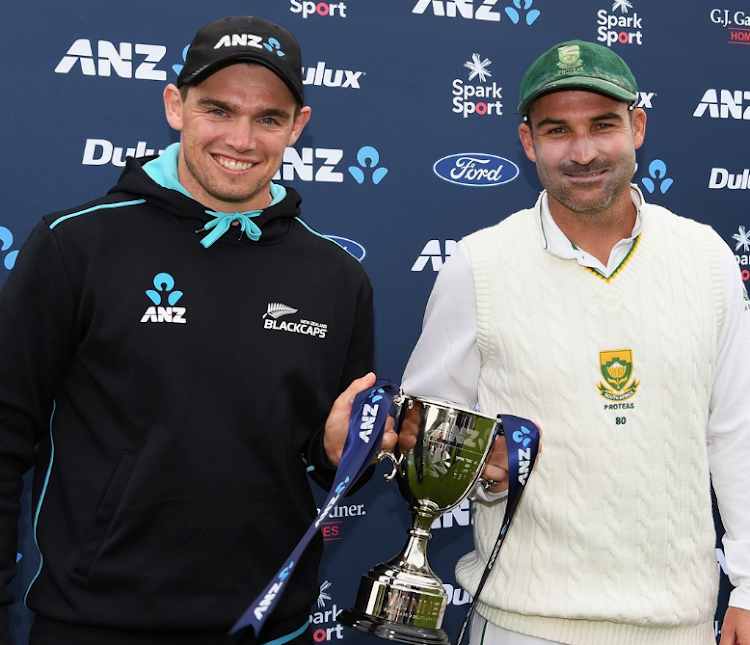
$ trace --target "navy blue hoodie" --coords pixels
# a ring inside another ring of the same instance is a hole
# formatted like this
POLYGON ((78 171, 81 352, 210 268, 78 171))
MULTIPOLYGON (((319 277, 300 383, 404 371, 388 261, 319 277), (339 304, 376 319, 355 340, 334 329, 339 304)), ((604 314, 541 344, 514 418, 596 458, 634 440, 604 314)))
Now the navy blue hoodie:
MULTIPOLYGON (((308 476, 327 486, 334 477, 322 454, 321 430, 334 398, 354 379, 372 369, 373 341, 372 289, 361 265, 338 245, 315 233, 299 219, 299 195, 293 190, 252 220, 263 233, 255 242, 232 226, 207 249, 200 242, 214 216, 184 193, 158 185, 143 169, 144 160, 130 160, 118 184, 102 199, 48 216, 32 231, 0 296, 0 531, 3 589, 13 575, 21 474, 34 464, 35 530, 43 564, 28 593, 27 604, 39 616, 37 628, 51 643, 156 644, 255 642, 247 633, 231 641, 224 634, 283 563, 316 514, 308 476)), ((257 642, 282 636, 302 626, 319 591, 316 575, 323 543, 317 539, 295 568, 294 579, 257 642)))

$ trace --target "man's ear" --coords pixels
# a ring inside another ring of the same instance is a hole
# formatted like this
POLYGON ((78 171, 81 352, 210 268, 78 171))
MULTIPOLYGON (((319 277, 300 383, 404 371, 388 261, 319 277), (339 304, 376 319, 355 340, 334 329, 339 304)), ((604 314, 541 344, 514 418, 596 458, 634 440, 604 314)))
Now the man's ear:
POLYGON ((173 84, 169 84, 165 89, 163 93, 163 97, 166 117, 167 121, 172 128, 177 131, 181 131, 183 123, 182 120, 182 98, 179 89, 173 84))
POLYGON ((536 158, 533 143, 533 137, 531 127, 525 122, 519 125, 518 129, 519 137, 523 146, 525 154, 531 162, 536 162, 536 158))
POLYGON ((309 120, 312 112, 311 107, 306 106, 301 108, 295 118, 289 143, 286 145, 292 146, 298 139, 309 120))
POLYGON ((634 135, 634 147, 637 149, 641 147, 645 139, 647 115, 645 111, 641 108, 635 108, 632 115, 632 124, 634 135))

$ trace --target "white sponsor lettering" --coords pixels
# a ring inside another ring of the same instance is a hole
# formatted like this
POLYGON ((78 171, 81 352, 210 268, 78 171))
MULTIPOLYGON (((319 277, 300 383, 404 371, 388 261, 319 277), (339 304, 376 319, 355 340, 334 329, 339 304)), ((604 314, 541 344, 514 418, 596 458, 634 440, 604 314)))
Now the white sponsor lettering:
POLYGON ((736 90, 725 90, 707 89, 693 114, 694 117, 702 117, 707 111, 710 118, 746 120, 750 120, 750 104, 743 108, 744 101, 750 102, 750 91, 736 90))
POLYGON ((627 16, 623 15, 618 16, 606 13, 608 12, 602 9, 597 12, 598 35, 597 41, 604 43, 610 48, 614 43, 625 44, 633 44, 642 45, 642 18, 636 13, 627 16))
POLYGON ((308 67, 303 69, 303 84, 306 85, 360 89, 359 80, 363 74, 362 71, 340 70, 332 70, 327 68, 325 62, 320 62, 314 67, 308 67))
POLYGON ((476 12, 473 0, 418 0, 412 11, 415 14, 423 14, 430 8, 435 16, 453 18, 460 16, 461 18, 497 22, 501 21, 501 15, 499 11, 493 9, 499 0, 481 0, 481 4, 476 5, 476 12))
POLYGON ((150 322, 161 323, 174 323, 183 324, 187 322, 184 316, 187 308, 182 307, 165 307, 159 306, 157 307, 151 306, 145 312, 140 321, 142 323, 150 322))
POLYGON ((103 40, 98 41, 96 57, 94 53, 92 44, 89 39, 79 39, 74 42, 55 68, 55 73, 62 74, 69 74, 76 64, 80 64, 81 72, 87 76, 97 76, 108 77, 114 74, 122 78, 131 78, 147 80, 165 81, 167 77, 166 71, 157 69, 155 64, 162 60, 166 54, 167 48, 161 45, 122 43, 117 47, 111 42, 103 40), (144 56, 142 61, 133 70, 134 56, 144 56))
POLYGON ((335 3, 315 2, 311 0, 291 0, 291 12, 297 14, 301 13, 304 20, 311 15, 316 14, 323 17, 337 17, 346 18, 346 4, 342 2, 335 3))
POLYGON ((726 188, 731 190, 742 189, 746 189, 750 188, 750 169, 744 169, 741 173, 733 174, 724 168, 712 168, 708 187, 711 189, 721 189, 726 188))
POLYGON ((299 151, 289 146, 285 151, 282 166, 273 179, 282 179, 286 181, 294 180, 338 183, 342 183, 344 178, 343 173, 336 171, 336 166, 343 158, 344 154, 343 150, 323 148, 303 148, 299 151), (318 160, 322 160, 322 164, 318 165, 318 160))
POLYGON ((161 154, 164 150, 158 149, 148 148, 146 141, 139 141, 135 147, 124 147, 116 146, 111 142, 105 139, 87 139, 83 156, 82 165, 104 165, 111 163, 115 166, 121 167, 125 166, 127 156, 135 158, 157 154, 161 154))
POLYGON ((251 47, 261 49, 262 47, 262 37, 252 34, 226 34, 215 44, 214 49, 218 49, 224 47, 251 47))

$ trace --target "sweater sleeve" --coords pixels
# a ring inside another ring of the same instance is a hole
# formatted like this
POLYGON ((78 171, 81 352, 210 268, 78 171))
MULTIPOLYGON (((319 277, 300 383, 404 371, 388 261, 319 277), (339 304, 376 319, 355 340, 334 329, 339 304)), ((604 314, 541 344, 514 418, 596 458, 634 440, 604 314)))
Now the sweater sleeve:
POLYGON ((0 617, 0 642, 9 642, 7 608, 14 600, 7 588, 16 573, 17 529, 24 473, 33 466, 36 458, 36 446, 45 437, 56 394, 65 372, 74 343, 74 305, 66 271, 55 237, 43 221, 31 232, 0 294, 0 413, 0 604, 2 611, 0 617))
MULTIPOLYGON (((373 291, 368 279, 363 286, 355 322, 353 328, 337 394, 344 391, 352 381, 363 376, 373 370, 374 350, 374 326, 373 291)), ((329 463, 326 457, 323 443, 325 427, 324 423, 305 446, 304 455, 312 479, 325 490, 330 490, 334 482, 337 469, 329 463)), ((346 494, 350 494, 357 490, 371 478, 374 471, 373 467, 368 469, 360 479, 346 494)))
POLYGON ((750 488, 750 409, 747 393, 750 388, 750 304, 732 253, 723 241, 716 239, 721 247, 725 297, 723 322, 720 330, 715 379, 713 385, 707 438, 712 480, 725 533, 723 540, 727 572, 734 588, 728 605, 750 610, 750 497, 747 492, 750 488))

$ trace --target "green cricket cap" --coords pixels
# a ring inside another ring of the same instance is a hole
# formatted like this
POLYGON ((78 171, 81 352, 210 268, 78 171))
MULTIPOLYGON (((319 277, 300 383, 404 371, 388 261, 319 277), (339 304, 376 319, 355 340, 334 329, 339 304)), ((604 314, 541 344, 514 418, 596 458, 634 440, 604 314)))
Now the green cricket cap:
POLYGON ((600 93, 622 101, 633 103, 637 97, 637 83, 631 71, 623 59, 608 47, 580 40, 571 40, 557 44, 539 57, 529 68, 522 79, 518 112, 522 116, 527 116, 531 104, 541 95, 558 90, 581 89, 600 93))

